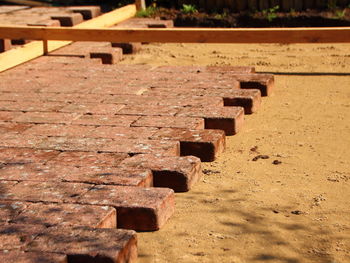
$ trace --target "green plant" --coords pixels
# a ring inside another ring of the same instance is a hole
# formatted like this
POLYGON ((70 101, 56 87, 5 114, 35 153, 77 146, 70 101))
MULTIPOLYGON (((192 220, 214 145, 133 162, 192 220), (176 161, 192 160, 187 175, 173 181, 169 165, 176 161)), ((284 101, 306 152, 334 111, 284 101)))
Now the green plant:
POLYGON ((228 17, 228 13, 227 10, 225 10, 221 13, 218 13, 214 15, 214 18, 217 19, 224 19, 228 17))
POLYGON ((196 9, 195 5, 189 5, 183 4, 181 11, 182 13, 187 14, 193 14, 198 12, 197 7, 196 9))
POLYGON ((335 13, 335 18, 339 19, 343 19, 345 16, 346 12, 345 8, 344 10, 337 10, 335 13))
POLYGON ((327 8, 331 10, 333 10, 337 8, 337 0, 329 0, 327 4, 327 8))
POLYGON ((136 17, 149 17, 153 16, 156 13, 157 9, 157 8, 153 6, 150 6, 146 8, 146 9, 138 11, 136 14, 136 17))
POLYGON ((267 19, 270 22, 274 20, 276 17, 277 19, 277 13, 276 13, 279 9, 280 8, 279 5, 275 5, 277 6, 267 9, 263 10, 262 13, 267 19))

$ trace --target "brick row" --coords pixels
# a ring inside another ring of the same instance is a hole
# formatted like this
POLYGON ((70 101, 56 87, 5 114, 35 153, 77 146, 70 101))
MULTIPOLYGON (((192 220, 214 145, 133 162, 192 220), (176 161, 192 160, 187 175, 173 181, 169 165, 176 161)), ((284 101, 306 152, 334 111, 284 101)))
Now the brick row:
POLYGON ((10 181, 0 180, 0 186, 2 190, 0 196, 0 200, 7 201, 17 201, 59 203, 64 203, 88 205, 109 206, 114 207, 117 211, 117 227, 120 228, 137 230, 142 231, 151 231, 158 230, 170 217, 174 211, 174 194, 173 190, 166 188, 150 188, 121 186, 101 185, 97 185, 93 186, 89 184, 77 183, 56 182, 10 181))
POLYGON ((35 263, 40 262, 61 263, 96 262, 135 262, 137 258, 137 240, 136 233, 130 230, 108 229, 102 229, 83 227, 75 227, 71 228, 59 227, 42 228, 35 226, 18 224, 0 225, 1 236, 0 234, 0 250, 1 248, 0 258, 1 262, 15 262, 22 263, 26 262, 35 263))
POLYGON ((8 163, 3 165, 0 170, 0 179, 3 180, 22 181, 45 182, 62 182, 83 183, 97 185, 113 185, 128 186, 149 187, 153 186, 153 176, 151 170, 146 168, 142 169, 132 169, 124 166, 120 167, 109 167, 89 166, 88 162, 84 163, 84 166, 75 166, 80 163, 74 163, 74 166, 64 165, 65 162, 59 164, 58 159, 54 159, 46 164, 26 163, 8 163))
MULTIPOLYGON (((15 181, 50 182, 61 182, 84 183, 95 185, 113 185, 147 187, 153 186, 170 188, 176 191, 189 191, 200 176, 201 172, 200 168, 201 164, 200 159, 193 156, 174 157, 155 155, 136 155, 130 158, 128 155, 118 154, 85 153, 77 152, 49 152, 48 156, 45 151, 41 151, 42 155, 38 155, 40 152, 29 149, 18 149, 6 148, 1 150, 0 161, 0 180, 15 181), (8 157, 17 150, 23 154, 8 158, 8 157)), ((202 158, 214 158, 215 152, 216 151, 212 150, 213 154, 202 158)), ((216 149, 221 149, 223 141, 219 141, 216 149)), ((208 146, 201 147, 205 150, 208 146)), ((186 147, 195 147, 186 145, 186 147)))
POLYGON ((180 144, 176 141, 169 141, 162 140, 158 141, 154 140, 137 140, 125 139, 121 140, 98 138, 89 138, 55 137, 31 136, 29 135, 20 137, 16 134, 5 134, 0 136, 0 147, 17 148, 29 148, 45 150, 68 151, 96 152, 123 153, 133 154, 146 153, 156 153, 168 156, 180 156, 180 144))
POLYGON ((117 224, 117 214, 115 208, 107 206, 95 206, 91 205, 69 204, 38 203, 15 201, 0 201, 0 213, 1 217, 0 220, 1 224, 12 224, 35 225, 42 225, 46 227, 56 226, 65 227, 76 226, 82 226, 96 228, 116 228, 117 224))

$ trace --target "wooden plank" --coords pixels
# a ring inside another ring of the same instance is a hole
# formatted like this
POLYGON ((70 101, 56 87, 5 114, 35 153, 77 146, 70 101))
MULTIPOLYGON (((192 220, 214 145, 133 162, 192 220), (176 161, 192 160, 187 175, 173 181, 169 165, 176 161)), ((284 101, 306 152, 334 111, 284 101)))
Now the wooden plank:
POLYGON ((146 5, 145 0, 136 0, 135 3, 137 11, 138 11, 146 9, 146 5))
MULTIPOLYGON (((12 49, 4 53, 0 54, 0 72, 16 66, 23 63, 36 58, 44 54, 44 49, 42 41, 35 41, 18 48, 12 49)), ((132 17, 136 14, 136 5, 129 5, 118 9, 82 23, 74 27, 74 29, 95 28, 110 27, 114 25, 132 17)), ((48 41, 48 52, 50 52, 67 45, 71 43, 71 41, 48 41)), ((6 33, 1 27, 0 34, 6 33)), ((26 38, 28 39, 34 40, 43 38, 30 38, 26 38)))
POLYGON ((43 2, 31 0, 2 0, 5 2, 13 4, 22 5, 30 6, 34 7, 51 6, 51 4, 43 2))
MULTIPOLYGON (((147 42, 170 43, 345 43, 350 42, 350 27, 322 28, 249 28, 227 29, 222 28, 218 29, 202 28, 170 28, 126 29, 119 28, 109 29, 64 28, 50 27, 30 27, 14 26, 0 27, 0 38, 29 39, 80 41, 125 42, 147 42)), ((51 48, 50 43, 55 41, 49 41, 49 52, 51 48)))

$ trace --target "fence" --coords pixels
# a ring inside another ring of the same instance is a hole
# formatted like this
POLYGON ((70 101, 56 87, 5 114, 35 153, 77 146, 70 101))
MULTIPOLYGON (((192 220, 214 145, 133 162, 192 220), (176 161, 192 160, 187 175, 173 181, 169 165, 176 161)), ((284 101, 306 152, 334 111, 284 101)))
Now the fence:
POLYGON ((248 10, 252 11, 259 10, 263 10, 274 7, 278 5, 282 11, 288 11, 292 10, 299 11, 309 9, 320 9, 340 7, 344 8, 350 5, 350 0, 178 0, 178 4, 181 6, 184 4, 188 4, 195 5, 196 7, 205 9, 208 11, 213 11, 213 12, 222 10, 225 8, 235 11, 243 11, 248 10))

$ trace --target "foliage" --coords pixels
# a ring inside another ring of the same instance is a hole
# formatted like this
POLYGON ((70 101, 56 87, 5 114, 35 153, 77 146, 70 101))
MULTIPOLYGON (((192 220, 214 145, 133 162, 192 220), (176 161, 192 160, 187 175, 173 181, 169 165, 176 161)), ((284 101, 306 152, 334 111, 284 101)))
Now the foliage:
POLYGON ((327 8, 331 10, 333 10, 337 8, 337 0, 329 0, 327 4, 327 8))
POLYGON ((184 14, 193 14, 198 12, 197 7, 196 9, 195 5, 189 5, 183 4, 181 11, 184 14))
POLYGON ((155 5, 151 5, 153 6, 150 6, 143 10, 141 10, 136 13, 136 17, 140 17, 143 18, 148 17, 152 17, 157 11, 157 7, 156 9, 155 5))
POLYGON ((214 18, 219 19, 224 19, 228 17, 228 12, 229 11, 225 10, 221 13, 219 13, 215 14, 214 18))
POLYGON ((343 19, 344 18, 346 14, 346 10, 345 9, 343 10, 337 10, 335 13, 335 18, 339 19, 343 19))
POLYGON ((275 5, 275 7, 263 10, 262 13, 267 19, 270 22, 274 20, 276 17, 277 19, 277 13, 276 13, 279 9, 280 8, 278 4, 276 7, 275 5))

